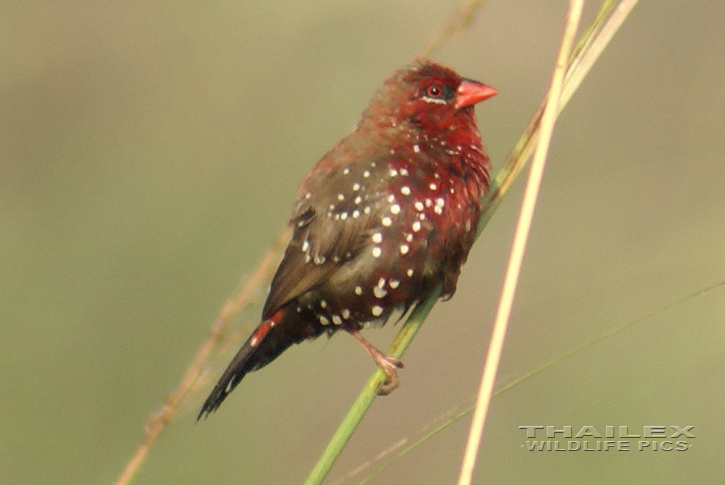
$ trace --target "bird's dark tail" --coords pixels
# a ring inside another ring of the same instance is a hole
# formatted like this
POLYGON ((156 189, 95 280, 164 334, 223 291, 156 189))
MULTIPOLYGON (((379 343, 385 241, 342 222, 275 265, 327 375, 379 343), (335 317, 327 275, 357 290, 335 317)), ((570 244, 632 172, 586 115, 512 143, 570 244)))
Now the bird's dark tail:
POLYGON ((324 331, 324 327, 312 319, 308 319, 302 314, 288 308, 284 308, 277 311, 259 325, 238 352, 221 377, 204 403, 197 418, 197 422, 203 416, 207 416, 216 410, 247 373, 259 369, 274 359, 292 344, 308 339, 317 337, 324 331))

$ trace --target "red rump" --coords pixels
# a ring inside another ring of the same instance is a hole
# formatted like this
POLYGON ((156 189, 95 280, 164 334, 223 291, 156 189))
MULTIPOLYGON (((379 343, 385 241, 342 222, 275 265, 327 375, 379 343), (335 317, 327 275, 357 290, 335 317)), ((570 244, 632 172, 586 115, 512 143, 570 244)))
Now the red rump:
POLYGON ((496 90, 482 83, 462 78, 450 69, 426 60, 418 60, 411 66, 396 72, 378 89, 354 131, 344 138, 315 165, 303 182, 289 223, 295 231, 272 283, 262 314, 262 323, 238 352, 202 407, 199 417, 213 412, 246 374, 263 367, 294 343, 343 330, 355 337, 387 375, 386 384, 378 391, 386 395, 399 384, 396 369, 403 366, 398 360, 382 353, 365 340, 359 331, 369 322, 384 323, 395 309, 405 311, 421 300, 438 284, 443 284, 442 298, 453 296, 459 274, 473 242, 480 213, 480 201, 488 190, 490 164, 477 128, 473 105, 496 94, 496 90))

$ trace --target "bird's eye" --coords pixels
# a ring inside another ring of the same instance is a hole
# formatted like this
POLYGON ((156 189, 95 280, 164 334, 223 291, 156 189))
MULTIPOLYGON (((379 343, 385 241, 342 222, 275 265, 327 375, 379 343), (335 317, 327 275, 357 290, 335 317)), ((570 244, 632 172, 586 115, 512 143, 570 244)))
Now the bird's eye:
POLYGON ((426 94, 428 97, 435 98, 439 98, 443 95, 443 90, 441 86, 437 84, 433 84, 433 85, 428 86, 426 90, 426 94))

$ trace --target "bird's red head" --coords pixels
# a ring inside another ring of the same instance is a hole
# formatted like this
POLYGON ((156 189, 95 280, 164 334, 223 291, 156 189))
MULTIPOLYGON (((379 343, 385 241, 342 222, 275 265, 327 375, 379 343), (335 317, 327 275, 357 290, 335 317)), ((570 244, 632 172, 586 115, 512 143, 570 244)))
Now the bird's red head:
POLYGON ((475 128, 475 119, 473 115, 473 105, 498 94, 494 88, 473 80, 462 78, 452 70, 424 59, 418 59, 410 66, 393 74, 376 93, 363 119, 373 120, 379 125, 392 124, 390 125, 409 124, 432 136, 462 129, 475 128))

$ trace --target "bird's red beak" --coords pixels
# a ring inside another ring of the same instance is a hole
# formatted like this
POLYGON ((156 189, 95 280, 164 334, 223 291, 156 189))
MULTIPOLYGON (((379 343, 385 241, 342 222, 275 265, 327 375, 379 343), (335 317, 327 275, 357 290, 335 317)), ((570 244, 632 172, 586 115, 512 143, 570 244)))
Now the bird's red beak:
POLYGON ((494 88, 479 82, 467 79, 464 78, 458 88, 455 103, 455 108, 460 109, 464 107, 470 106, 496 95, 499 92, 494 88))

